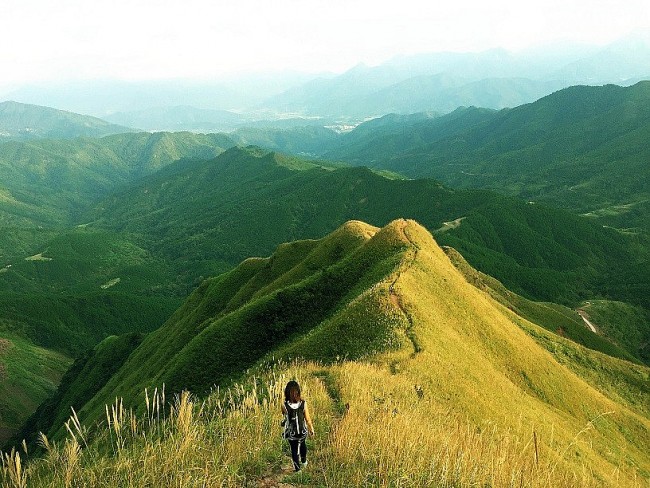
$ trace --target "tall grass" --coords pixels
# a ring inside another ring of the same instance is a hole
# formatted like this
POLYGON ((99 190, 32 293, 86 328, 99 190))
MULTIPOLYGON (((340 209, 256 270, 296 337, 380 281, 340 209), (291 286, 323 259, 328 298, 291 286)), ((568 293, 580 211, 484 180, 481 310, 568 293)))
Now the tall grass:
MULTIPOLYGON (((113 487, 168 486, 172 487, 261 486, 262 479, 314 486, 441 487, 591 487, 604 485, 585 464, 580 470, 569 469, 563 460, 574 443, 587 442, 589 424, 568 444, 551 441, 539 442, 539 434, 522 423, 516 427, 503 427, 492 421, 477 425, 455 413, 443 410, 405 376, 391 374, 380 366, 353 362, 326 367, 313 364, 299 364, 273 369, 224 391, 216 391, 203 401, 183 391, 166 407, 161 389, 145 395, 146 413, 138 417, 118 399, 106 409, 106 421, 96 429, 85 429, 74 411, 67 424, 68 438, 57 445, 42 435, 41 442, 46 452, 44 458, 24 464, 24 458, 16 451, 2 455, 0 479, 3 488, 42 487, 113 487), (285 468, 290 462, 280 436, 279 407, 286 382, 295 378, 300 382, 316 421, 316 438, 310 441, 310 465, 304 474, 295 475, 285 468)), ((643 480, 631 483, 623 476, 619 486, 643 486, 643 480)))
MULTIPOLYGON (((321 447, 319 462, 322 466, 320 483, 325 486, 398 487, 582 487, 611 486, 591 469, 588 459, 576 464, 569 456, 575 456, 576 449, 590 444, 590 432, 601 417, 594 419, 568 441, 553 437, 541 439, 543 435, 521 419, 512 426, 493 419, 478 424, 448 409, 444 410, 417 385, 410 383, 406 377, 390 376, 375 366, 358 363, 344 363, 334 371, 349 408, 321 447)), ((615 474, 617 486, 645 486, 646 480, 615 474)))
POLYGON ((316 381, 303 380, 297 367, 290 367, 281 371, 269 371, 262 380, 254 377, 244 385, 236 385, 226 391, 216 391, 202 402, 185 391, 176 396, 169 408, 165 408, 162 394, 146 395, 147 413, 138 418, 132 410, 126 410, 120 398, 106 408, 106 418, 101 427, 89 430, 82 426, 74 412, 67 424, 68 436, 65 441, 57 444, 42 436, 41 443, 46 451, 44 458, 32 461, 25 467, 20 454, 14 451, 3 456, 0 478, 3 487, 55 487, 90 486, 94 487, 139 486, 238 486, 245 486, 266 473, 277 470, 286 459, 282 444, 280 422, 280 405, 284 387, 289 378, 297 378, 304 386, 305 394, 315 399, 315 411, 323 401, 328 401, 324 388, 316 381))

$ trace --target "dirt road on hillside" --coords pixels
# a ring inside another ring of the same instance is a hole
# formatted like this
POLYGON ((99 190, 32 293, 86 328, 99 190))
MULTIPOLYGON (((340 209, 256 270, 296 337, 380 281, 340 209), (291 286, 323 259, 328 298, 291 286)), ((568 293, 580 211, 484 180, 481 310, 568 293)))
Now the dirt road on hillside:
POLYGON ((591 321, 589 319, 587 313, 580 309, 578 309, 577 312, 581 317, 587 326, 592 332, 597 333, 598 333, 598 331, 591 321))

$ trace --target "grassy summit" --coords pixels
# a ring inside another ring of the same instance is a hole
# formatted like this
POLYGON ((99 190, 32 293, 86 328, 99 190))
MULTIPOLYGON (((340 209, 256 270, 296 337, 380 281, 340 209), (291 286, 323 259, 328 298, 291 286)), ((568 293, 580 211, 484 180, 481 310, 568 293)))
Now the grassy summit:
POLYGON ((78 414, 82 425, 109 415, 111 429, 88 435, 82 427, 64 447, 50 447, 46 459, 27 468, 34 486, 52 486, 65 475, 72 481, 100 486, 162 484, 243 486, 281 478, 282 455, 279 444, 278 395, 287 377, 298 376, 314 409, 319 436, 315 440, 310 470, 296 481, 318 486, 575 486, 642 486, 650 476, 649 368, 586 349, 528 321, 494 299, 491 293, 471 285, 423 226, 408 220, 396 220, 381 229, 351 221, 323 239, 281 245, 270 258, 247 260, 230 272, 205 282, 161 329, 147 336, 100 391, 78 414), (151 391, 165 383, 168 396, 185 388, 207 398, 200 410, 187 395, 179 398, 167 421, 158 419, 151 409, 151 391), (288 366, 276 362, 292 358, 318 362, 288 366), (140 411, 139 419, 127 412, 131 403, 140 411), (225 389, 210 393, 215 384, 225 389), (139 395, 148 387, 146 399, 139 395))

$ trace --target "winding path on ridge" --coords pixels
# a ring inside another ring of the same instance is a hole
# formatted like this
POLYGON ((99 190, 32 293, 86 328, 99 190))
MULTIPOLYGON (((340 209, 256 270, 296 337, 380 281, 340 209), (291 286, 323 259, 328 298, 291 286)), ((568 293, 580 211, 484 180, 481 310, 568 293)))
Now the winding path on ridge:
MULTIPOLYGON (((421 347, 418 343, 413 329, 414 325, 413 319, 410 313, 403 304, 402 299, 395 289, 395 287, 403 272, 409 270, 414 263, 418 255, 419 248, 411 239, 405 231, 407 224, 407 220, 401 220, 398 228, 402 237, 411 246, 406 252, 410 254, 400 263, 397 270, 395 279, 390 283, 389 287, 390 301, 406 318, 409 324, 406 330, 406 334, 413 346, 412 357, 421 351, 421 347)), ((286 478, 294 473, 291 462, 288 458, 285 464, 261 477, 257 482, 257 488, 299 488, 298 486, 284 481, 286 478)), ((335 416, 341 418, 345 413, 347 406, 343 406, 339 394, 333 391, 333 382, 326 379, 327 373, 323 371, 321 374, 313 374, 317 379, 322 382, 332 402, 333 411, 338 412, 335 416)))
POLYGON ((393 281, 389 286, 390 302, 398 309, 399 309, 406 318, 409 324, 406 330, 406 334, 413 346, 414 351, 411 356, 414 356, 421 351, 421 347, 418 343, 414 331, 414 322, 412 316, 404 306, 401 298, 394 288, 400 278, 403 271, 410 269, 417 257, 419 248, 410 238, 405 231, 407 224, 407 220, 401 220, 399 228, 402 237, 410 244, 411 248, 408 252, 412 255, 405 259, 400 265, 397 271, 397 275, 393 281))
MULTIPOLYGON (((312 373, 313 377, 322 384, 331 402, 332 422, 329 426, 331 430, 318 434, 320 438, 326 438, 334 429, 336 424, 346 413, 348 406, 343 404, 335 378, 326 370, 324 369, 312 373)), ((257 480, 257 488, 298 488, 306 485, 298 481, 298 485, 285 481, 287 478, 295 473, 293 467, 288 450, 288 446, 283 440, 283 447, 285 456, 285 462, 279 467, 270 470, 257 480)), ((312 462, 307 469, 314 469, 312 462)), ((313 454, 311 454, 309 459, 313 459, 313 454)))

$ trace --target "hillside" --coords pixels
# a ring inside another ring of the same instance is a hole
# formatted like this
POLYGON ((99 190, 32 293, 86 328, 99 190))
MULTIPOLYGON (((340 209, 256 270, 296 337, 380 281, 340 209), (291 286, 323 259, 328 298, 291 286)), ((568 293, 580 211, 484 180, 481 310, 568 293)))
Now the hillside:
POLYGON ((510 289, 536 299, 568 303, 602 294, 649 307, 643 289, 650 275, 643 266, 648 252, 637 237, 625 235, 564 212, 486 192, 450 190, 431 180, 396 180, 383 177, 365 168, 346 168, 334 169, 260 150, 233 148, 212 161, 177 164, 158 174, 143 180, 127 191, 116 193, 82 218, 93 227, 129 233, 147 243, 147 250, 172 262, 191 284, 200 276, 207 277, 229 269, 248 255, 269 255, 279 243, 297 239, 316 238, 333 230, 347 220, 358 219, 380 226, 400 216, 417 219, 432 232, 439 232, 440 242, 457 248, 473 266, 499 279, 510 289), (445 221, 459 223, 445 228, 445 221))
POLYGON ((391 133, 372 134, 359 128, 346 136, 338 147, 326 155, 330 159, 343 160, 398 172, 411 177, 433 177, 454 187, 487 188, 528 200, 546 202, 597 218, 602 223, 622 228, 639 227, 648 230, 649 175, 646 162, 649 156, 646 141, 650 135, 650 80, 628 87, 610 85, 598 87, 577 86, 558 91, 535 102, 512 109, 478 115, 476 110, 457 111, 449 116, 410 126, 396 125, 391 133))
POLYGON ((160 107, 137 111, 115 113, 105 117, 108 121, 148 131, 204 131, 211 132, 232 130, 243 123, 247 118, 234 112, 223 110, 200 109, 195 107, 178 105, 173 107, 160 107))
POLYGON ((207 135, 184 133, 130 133, 110 136, 98 139, 81 138, 73 140, 37 140, 26 142, 13 141, 0 144, 0 172, 3 176, 0 188, 0 220, 5 226, 18 227, 45 225, 58 227, 71 221, 74 215, 90 203, 118 187, 132 182, 141 177, 152 173, 179 159, 190 158, 208 159, 215 156, 234 144, 227 136, 216 134, 207 135))
MULTIPOLYGON (((402 215, 420 220, 444 244, 454 246, 474 266, 502 281, 508 288, 531 299, 558 302, 574 308, 584 300, 606 298, 648 308, 647 250, 637 238, 604 228, 566 213, 485 192, 452 190, 430 180, 409 181, 385 178, 365 168, 334 168, 256 149, 233 148, 213 160, 169 161, 184 154, 219 151, 210 141, 219 142, 222 136, 198 136, 187 134, 136 134, 100 139, 107 153, 129 161, 141 160, 143 167, 133 164, 121 174, 127 182, 162 165, 159 171, 117 191, 78 218, 83 225, 67 229, 24 227, 5 227, 0 239, 0 321, 0 338, 12 333, 37 345, 75 356, 110 335, 155 330, 203 279, 230 270, 249 255, 269 255, 279 243, 299 239, 318 238, 351 219, 361 219, 379 227, 402 215)), ((606 337, 614 337, 621 349, 581 327, 576 315, 562 327, 568 338, 613 356, 648 361, 640 348, 648 334, 643 321, 613 321, 611 327, 601 329, 606 337), (621 335, 637 339, 620 341, 621 335)), ((377 131, 385 121, 375 121, 377 131)))
POLYGON ((54 109, 47 107, 26 104, 10 101, 0 102, 0 142, 11 140, 26 140, 43 138, 62 139, 71 139, 79 137, 98 137, 127 132, 133 132, 133 129, 120 125, 113 124, 97 118, 54 109))
MULTIPOLYGON (((71 361, 66 355, 39 347, 19 336, 14 334, 0 333, 0 413, 0 446, 5 444, 36 408, 40 404, 55 393, 61 378, 70 365, 71 361)), ((0 328, 4 328, 4 319, 0 319, 0 328)))
POLYGON ((360 222, 349 222, 323 239, 284 244, 269 258, 248 259, 230 272, 205 282, 161 329, 147 336, 91 401, 78 411, 79 422, 86 427, 70 427, 77 436, 63 447, 50 447, 45 461, 29 466, 25 474, 34 486, 51 486, 66 473, 69 480, 103 487, 130 483, 240 486, 260 482, 274 472, 281 481, 283 459, 277 425, 279 392, 288 377, 298 376, 315 413, 317 432, 305 483, 332 486, 389 485, 397 480, 404 486, 491 484, 499 487, 515 482, 520 486, 640 486, 650 478, 648 368, 590 351, 533 324, 497 302, 487 293, 470 284, 423 227, 413 221, 395 220, 381 230, 360 222), (200 409, 185 395, 161 421, 159 389, 151 402, 151 391, 165 383, 166 398, 184 387, 204 396, 216 385, 233 388, 214 391, 200 409), (108 414, 112 429, 93 433, 85 428, 108 414), (278 360, 298 357, 315 363, 287 365, 278 360), (138 407, 142 421, 128 414, 130 405, 138 407), (241 450, 241 439, 251 439, 253 448, 241 450))

